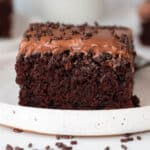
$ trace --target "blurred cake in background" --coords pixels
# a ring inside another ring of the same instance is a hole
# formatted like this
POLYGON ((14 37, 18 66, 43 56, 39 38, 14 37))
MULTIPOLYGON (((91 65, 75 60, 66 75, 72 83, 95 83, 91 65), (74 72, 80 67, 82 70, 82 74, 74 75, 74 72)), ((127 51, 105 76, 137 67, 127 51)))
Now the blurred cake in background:
POLYGON ((146 1, 140 6, 139 11, 139 15, 141 19, 141 23, 142 21, 141 25, 142 29, 140 36, 140 39, 143 44, 146 45, 150 45, 150 0, 146 1))
POLYGON ((12 0, 0 0, 0 37, 10 37, 11 35, 10 31, 12 22, 12 10, 13 12, 12 4, 12 0))

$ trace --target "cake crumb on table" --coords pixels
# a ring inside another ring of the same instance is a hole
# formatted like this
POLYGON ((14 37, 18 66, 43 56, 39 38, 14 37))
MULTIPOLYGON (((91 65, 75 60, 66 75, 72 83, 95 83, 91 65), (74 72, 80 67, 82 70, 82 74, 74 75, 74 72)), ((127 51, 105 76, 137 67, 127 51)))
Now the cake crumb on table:
POLYGON ((142 137, 140 136, 135 137, 138 139, 136 140, 142 140, 142 137))
POLYGON ((104 150, 110 150, 110 147, 108 145, 105 149, 104 147, 104 150))
POLYGON ((71 141, 70 143, 71 145, 75 145, 79 142, 75 141, 71 141))
POLYGON ((132 137, 126 137, 128 138, 123 138, 119 140, 124 143, 134 141, 134 138, 132 137))
POLYGON ((13 147, 9 144, 6 145, 6 150, 13 150, 13 147))
POLYGON ((71 146, 67 146, 67 145, 61 142, 58 142, 54 145, 58 146, 56 147, 63 150, 72 150, 72 147, 71 146))
POLYGON ((33 146, 32 142, 31 144, 30 142, 28 145, 29 148, 32 148, 33 146))
POLYGON ((51 148, 48 144, 45 148, 45 150, 51 150, 51 148))
POLYGON ((121 147, 123 150, 127 150, 128 148, 126 145, 122 144, 121 147))
POLYGON ((18 146, 16 147, 15 148, 14 150, 24 150, 24 148, 18 146))

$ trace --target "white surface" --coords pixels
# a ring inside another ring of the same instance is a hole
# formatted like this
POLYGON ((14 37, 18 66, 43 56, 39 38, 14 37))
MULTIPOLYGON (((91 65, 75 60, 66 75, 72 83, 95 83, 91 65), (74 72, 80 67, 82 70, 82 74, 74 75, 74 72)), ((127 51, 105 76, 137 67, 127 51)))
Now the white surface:
MULTIPOLYGON (((54 148, 54 150, 58 150, 55 146, 56 141, 59 142, 61 141, 68 145, 70 145, 70 141, 72 140, 58 140, 57 141, 55 136, 47 136, 29 133, 15 133, 10 129, 2 127, 0 127, 0 148, 1 150, 5 150, 5 148, 6 144, 10 144, 15 147, 16 146, 20 146, 24 148, 26 149, 24 150, 31 150, 26 146, 30 143, 34 144, 33 145, 33 148, 37 148, 39 150, 45 150, 45 146, 48 145, 52 145, 50 146, 54 148)), ((97 137, 93 138, 87 137, 88 138, 83 137, 81 138, 77 137, 74 139, 73 140, 77 140, 78 142, 78 144, 74 146, 73 145, 73 150, 105 150, 103 149, 107 146, 109 146, 112 148, 109 150, 121 150, 121 145, 120 138, 121 140, 122 136, 116 136, 114 137, 97 137)), ((128 145, 128 150, 148 150, 148 149, 150 146, 150 132, 146 132, 148 133, 138 134, 133 136, 135 140, 132 142, 124 143, 127 147, 128 145), (136 136, 139 135, 143 138, 142 139, 141 141, 136 140, 136 136)))

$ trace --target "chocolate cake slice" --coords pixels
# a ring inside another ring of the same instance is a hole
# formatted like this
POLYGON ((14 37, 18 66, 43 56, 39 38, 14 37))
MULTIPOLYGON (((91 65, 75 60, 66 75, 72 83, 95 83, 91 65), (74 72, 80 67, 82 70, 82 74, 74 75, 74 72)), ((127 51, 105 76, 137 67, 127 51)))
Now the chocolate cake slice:
POLYGON ((145 2, 140 6, 139 10, 139 14, 141 21, 141 28, 142 28, 141 30, 140 39, 142 43, 142 44, 146 45, 150 45, 150 0, 149 0, 145 2))
POLYGON ((31 24, 29 28, 25 33, 21 43, 15 67, 17 75, 16 81, 20 87, 19 104, 25 106, 29 106, 47 108, 72 109, 101 109, 124 108, 133 107, 137 104, 132 100, 133 88, 134 66, 134 60, 135 54, 133 49, 132 34, 130 29, 123 27, 108 26, 102 27, 97 25, 95 26, 90 26, 86 24, 78 26, 60 24, 56 23, 47 23, 43 24, 38 23, 36 24, 31 24))
POLYGON ((12 14, 13 10, 12 5, 12 0, 0 0, 0 37, 8 37, 12 34, 10 32, 12 21, 12 14))

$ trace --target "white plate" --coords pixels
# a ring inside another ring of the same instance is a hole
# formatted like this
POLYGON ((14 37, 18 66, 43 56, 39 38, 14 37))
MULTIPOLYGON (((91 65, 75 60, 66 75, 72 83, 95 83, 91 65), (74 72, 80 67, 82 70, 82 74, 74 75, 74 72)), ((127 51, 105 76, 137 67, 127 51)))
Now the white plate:
POLYGON ((29 131, 47 134, 63 134, 68 135, 89 136, 110 135, 137 132, 150 130, 150 103, 149 98, 150 94, 149 92, 150 84, 149 86, 150 76, 150 68, 145 68, 147 69, 142 70, 136 74, 135 87, 135 93, 140 96, 142 107, 140 108, 123 109, 113 110, 107 110, 85 111, 61 110, 47 109, 33 108, 17 106, 18 98, 17 99, 18 92, 18 88, 15 82, 15 70, 14 72, 15 56, 16 54, 12 53, 12 54, 3 55, 3 57, 0 57, 0 71, 1 69, 0 78, 0 102, 1 100, 0 107, 0 124, 12 127, 14 127, 29 131))

